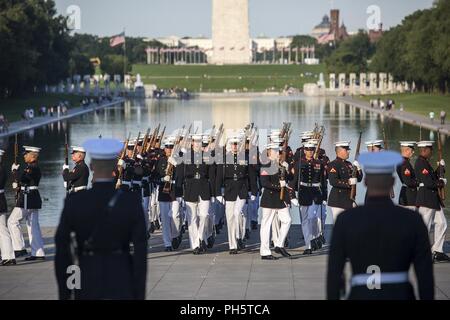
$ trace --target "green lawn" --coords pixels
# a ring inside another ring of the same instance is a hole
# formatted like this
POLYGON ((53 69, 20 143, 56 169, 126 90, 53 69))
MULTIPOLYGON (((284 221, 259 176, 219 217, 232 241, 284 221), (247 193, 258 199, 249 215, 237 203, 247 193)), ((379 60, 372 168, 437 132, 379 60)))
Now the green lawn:
POLYGON ((371 99, 376 99, 379 97, 385 100, 389 99, 393 99, 395 102, 396 109, 400 109, 400 104, 403 104, 404 108, 404 111, 419 114, 428 117, 430 112, 435 112, 435 119, 439 119, 439 114, 441 110, 445 110, 450 117, 450 94, 445 95, 431 94, 421 93, 417 93, 411 94, 405 93, 403 94, 396 94, 381 96, 366 96, 362 97, 363 100, 368 101, 371 99))
POLYGON ((11 122, 21 120, 21 115, 25 109, 30 108, 34 108, 35 116, 37 116, 39 107, 44 106, 48 107, 56 104, 61 101, 69 101, 71 107, 76 107, 80 105, 80 101, 83 96, 64 94, 48 94, 38 94, 20 98, 0 99, 0 111, 7 119, 11 124, 11 122))
POLYGON ((305 83, 318 81, 320 72, 324 73, 324 78, 326 79, 325 65, 307 66, 309 65, 228 65, 224 66, 206 65, 133 65, 133 75, 140 73, 142 79, 145 84, 155 84, 160 88, 171 88, 175 87, 186 88, 191 91, 216 92, 221 92, 225 89, 234 89, 240 91, 244 90, 261 92, 262 91, 271 90, 280 91, 287 85, 302 89, 305 83), (308 77, 304 73, 312 73, 308 77))

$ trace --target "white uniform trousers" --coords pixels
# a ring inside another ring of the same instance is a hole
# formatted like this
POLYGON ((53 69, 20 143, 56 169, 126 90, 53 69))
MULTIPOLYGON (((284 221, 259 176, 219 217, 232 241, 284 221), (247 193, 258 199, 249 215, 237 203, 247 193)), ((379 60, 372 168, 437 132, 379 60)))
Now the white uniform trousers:
POLYGON ((332 207, 330 207, 331 213, 332 211, 333 220, 333 224, 335 223, 337 218, 339 215, 340 214, 344 211, 346 210, 342 208, 332 207))
POLYGON ((26 219, 26 222, 29 239, 31 246, 31 255, 39 257, 45 256, 44 249, 44 245, 40 227, 39 222, 39 214, 37 209, 26 209, 15 207, 12 212, 8 220, 8 228, 10 232, 12 239, 13 246, 14 250, 21 250, 25 249, 25 244, 21 230, 20 223, 21 219, 26 219))
POLYGON ((262 208, 262 213, 260 233, 261 244, 260 251, 260 255, 263 256, 271 255, 270 244, 270 233, 272 222, 276 216, 281 224, 280 229, 280 233, 276 243, 274 240, 274 246, 282 248, 284 245, 285 240, 288 234, 291 223, 291 218, 289 208, 278 209, 262 208))
POLYGON ((15 259, 14 248, 13 250, 12 240, 7 225, 6 213, 0 213, 0 250, 1 256, 3 260, 10 260, 15 259))
POLYGON ((271 230, 271 234, 272 242, 277 244, 279 236, 280 232, 280 226, 281 224, 279 219, 277 215, 275 215, 272 221, 271 230))
POLYGON ((158 191, 155 187, 150 196, 149 212, 150 216, 149 222, 154 222, 158 220, 159 219, 158 214, 158 200, 157 202, 158 196, 158 191))
POLYGON ((190 245, 192 249, 199 247, 201 241, 207 239, 206 228, 208 217, 210 202, 209 200, 201 200, 200 197, 198 202, 186 202, 186 217, 188 224, 189 235, 190 245))
POLYGON ((175 200, 170 202, 161 201, 159 204, 162 223, 163 240, 165 247, 172 247, 172 239, 178 237, 180 233, 180 205, 179 201, 175 200))
POLYGON ((438 210, 425 207, 419 207, 418 211, 421 215, 425 224, 427 227, 429 232, 431 231, 431 227, 434 221, 434 242, 431 250, 438 252, 443 252, 443 247, 445 240, 445 236, 447 228, 447 222, 444 213, 443 209, 438 210))
POLYGON ((236 201, 225 201, 225 211, 227 222, 227 226, 229 246, 229 250, 237 249, 237 239, 240 239, 240 225, 241 213, 247 199, 241 199, 237 197, 236 201))
POLYGON ((325 204, 321 204, 319 210, 320 210, 318 220, 318 234, 314 237, 318 237, 321 234, 325 235, 325 225, 327 214, 327 207, 325 204))
POLYGON ((248 214, 248 204, 246 203, 244 203, 244 205, 241 210, 241 214, 239 216, 239 235, 238 239, 244 239, 245 237, 246 228, 247 230, 248 228, 249 223, 248 214))

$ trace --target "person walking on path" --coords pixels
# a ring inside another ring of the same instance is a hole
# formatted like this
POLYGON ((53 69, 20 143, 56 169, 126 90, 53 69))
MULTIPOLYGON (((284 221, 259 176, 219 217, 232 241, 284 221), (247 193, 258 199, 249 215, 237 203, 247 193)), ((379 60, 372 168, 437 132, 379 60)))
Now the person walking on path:
POLYGON ((440 113, 441 125, 444 125, 445 124, 446 112, 443 110, 442 109, 440 113))

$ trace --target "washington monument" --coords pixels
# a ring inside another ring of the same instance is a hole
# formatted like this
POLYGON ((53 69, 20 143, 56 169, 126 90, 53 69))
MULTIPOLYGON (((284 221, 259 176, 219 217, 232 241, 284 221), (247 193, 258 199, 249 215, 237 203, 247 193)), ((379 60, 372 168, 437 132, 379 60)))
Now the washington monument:
POLYGON ((248 0, 212 0, 212 32, 213 54, 211 61, 212 64, 250 64, 252 58, 250 46, 249 23, 249 19, 248 0))

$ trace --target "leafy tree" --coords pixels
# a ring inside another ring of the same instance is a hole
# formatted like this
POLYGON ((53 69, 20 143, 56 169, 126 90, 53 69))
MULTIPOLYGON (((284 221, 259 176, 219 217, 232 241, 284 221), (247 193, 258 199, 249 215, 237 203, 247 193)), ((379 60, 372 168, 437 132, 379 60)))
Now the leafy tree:
MULTIPOLYGON (((103 73, 106 73, 112 75, 118 74, 122 75, 124 72, 124 59, 123 55, 107 55, 103 57, 101 65, 101 69, 103 73)), ((126 59, 126 64, 127 68, 126 72, 131 72, 132 66, 128 61, 128 59, 126 59)))

